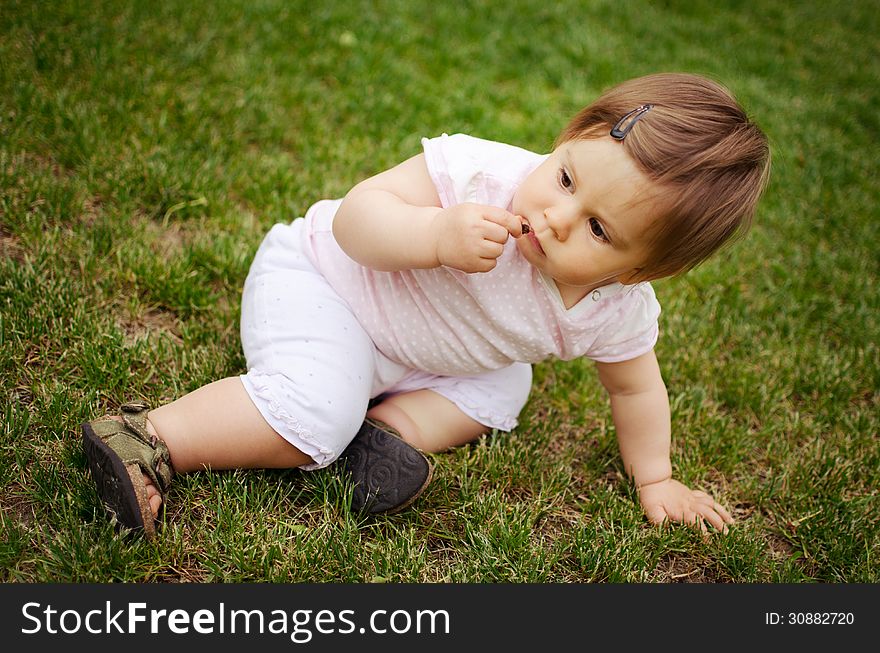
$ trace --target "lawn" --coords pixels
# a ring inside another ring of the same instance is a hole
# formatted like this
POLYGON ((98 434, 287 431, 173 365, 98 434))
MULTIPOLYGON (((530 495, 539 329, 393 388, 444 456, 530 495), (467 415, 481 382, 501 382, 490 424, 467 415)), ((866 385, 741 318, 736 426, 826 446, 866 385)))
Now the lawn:
POLYGON ((0 18, 0 582, 597 582, 876 583, 880 578, 880 393, 877 154, 880 137, 880 16, 874 3, 678 1, 309 2, 274 0, 77 3, 5 0, 0 18), (79 424, 139 397, 156 405, 245 368, 238 335, 239 295, 252 255, 271 224, 300 217, 316 199, 342 196, 354 183, 418 152, 420 137, 460 132, 547 152, 563 122, 606 87, 635 75, 668 70, 704 73, 727 84, 770 137, 774 156, 771 182, 748 238, 684 277, 654 283, 664 310, 657 352, 673 405, 673 464, 677 478, 715 494, 738 519, 730 534, 705 538, 689 527, 648 525, 622 470, 606 399, 590 362, 547 362, 536 366, 534 390, 517 429, 435 457, 435 482, 413 508, 398 515, 358 521, 346 509, 346 489, 332 471, 203 472, 177 478, 157 542, 117 534, 100 506, 81 451, 79 424))

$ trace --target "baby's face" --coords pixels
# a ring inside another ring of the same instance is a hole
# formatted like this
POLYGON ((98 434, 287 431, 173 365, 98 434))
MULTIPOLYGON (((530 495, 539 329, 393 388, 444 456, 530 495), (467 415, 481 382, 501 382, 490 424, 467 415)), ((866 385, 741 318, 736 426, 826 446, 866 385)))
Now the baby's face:
POLYGON ((656 187, 637 167, 619 142, 607 136, 596 139, 568 142, 558 148, 526 178, 517 190, 512 201, 512 211, 526 219, 532 232, 517 240, 518 249, 529 262, 554 280, 566 305, 571 306, 594 289, 615 281, 628 283, 648 256, 645 234, 654 217, 659 214, 656 187))

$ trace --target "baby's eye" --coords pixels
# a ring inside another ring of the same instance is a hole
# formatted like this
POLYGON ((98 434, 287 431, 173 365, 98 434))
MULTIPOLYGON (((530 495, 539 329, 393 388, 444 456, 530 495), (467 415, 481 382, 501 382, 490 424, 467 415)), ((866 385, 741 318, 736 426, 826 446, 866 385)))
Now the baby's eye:
POLYGON ((589 218, 589 227, 593 235, 600 240, 604 242, 609 242, 609 240, 602 227, 602 226, 596 218, 589 218))
POLYGON ((567 190, 571 190, 573 183, 569 175, 565 169, 561 167, 559 177, 560 184, 563 188, 567 190))

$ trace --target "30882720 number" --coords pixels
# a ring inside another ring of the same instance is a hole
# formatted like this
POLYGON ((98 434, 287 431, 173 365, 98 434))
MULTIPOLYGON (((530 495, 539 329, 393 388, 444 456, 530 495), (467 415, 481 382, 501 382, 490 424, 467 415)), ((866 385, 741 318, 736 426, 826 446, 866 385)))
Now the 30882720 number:
POLYGON ((796 613, 792 612, 787 615, 787 623, 793 625, 850 625, 854 623, 854 614, 850 612, 814 612, 796 613))

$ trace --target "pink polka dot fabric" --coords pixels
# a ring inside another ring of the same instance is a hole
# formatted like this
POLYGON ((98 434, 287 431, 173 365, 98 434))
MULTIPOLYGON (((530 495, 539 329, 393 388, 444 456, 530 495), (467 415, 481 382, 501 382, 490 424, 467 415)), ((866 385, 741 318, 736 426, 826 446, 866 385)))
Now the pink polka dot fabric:
MULTIPOLYGON (((514 362, 536 363, 551 357, 568 360, 583 356, 606 363, 631 359, 651 350, 657 341, 660 307, 649 283, 625 286, 616 282, 598 289, 567 310, 553 281, 531 266, 517 250, 514 239, 509 239, 495 269, 487 273, 468 274, 448 268, 394 272, 382 272, 365 268, 348 257, 333 239, 332 221, 341 200, 322 200, 311 207, 305 217, 305 250, 315 267, 350 306, 381 353, 407 367, 441 375, 462 376, 500 369, 514 362)), ((422 140, 428 168, 444 207, 462 202, 475 202, 509 209, 516 187, 545 157, 513 146, 460 134, 444 136, 422 140)))

